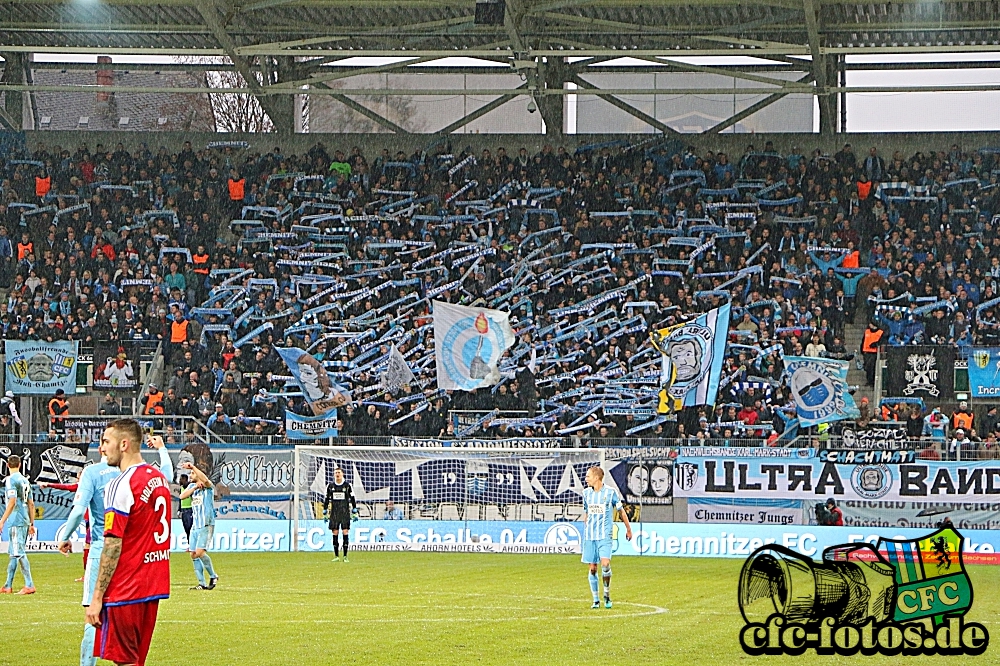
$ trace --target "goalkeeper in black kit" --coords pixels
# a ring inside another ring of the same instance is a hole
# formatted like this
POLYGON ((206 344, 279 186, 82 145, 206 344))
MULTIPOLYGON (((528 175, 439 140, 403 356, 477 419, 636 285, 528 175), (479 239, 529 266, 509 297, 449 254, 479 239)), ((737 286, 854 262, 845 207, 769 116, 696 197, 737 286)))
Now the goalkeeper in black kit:
POLYGON ((342 469, 337 468, 334 473, 334 483, 328 484, 323 506, 324 515, 328 518, 328 526, 332 533, 332 540, 335 553, 335 562, 340 560, 340 543, 339 536, 342 536, 343 546, 344 562, 348 563, 349 531, 352 517, 357 518, 357 503, 352 491, 351 485, 347 483, 342 469))

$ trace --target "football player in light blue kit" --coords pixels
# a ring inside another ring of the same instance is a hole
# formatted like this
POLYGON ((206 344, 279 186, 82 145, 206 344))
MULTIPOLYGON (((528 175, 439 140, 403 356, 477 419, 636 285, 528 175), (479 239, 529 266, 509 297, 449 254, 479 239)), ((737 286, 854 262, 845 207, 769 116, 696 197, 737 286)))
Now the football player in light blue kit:
POLYGON ((189 550, 199 584, 191 589, 196 590, 213 590, 218 582, 218 577, 214 569, 212 561, 206 551, 212 547, 214 536, 215 515, 214 500, 214 487, 210 479, 199 469, 190 463, 183 463, 183 467, 188 470, 193 481, 180 495, 180 499, 192 498, 191 504, 193 521, 189 544, 189 550), (208 573, 208 583, 204 576, 208 573))
MULTIPOLYGON (((61 553, 70 554, 72 546, 69 539, 79 526, 88 510, 91 517, 91 544, 85 571, 82 606, 89 607, 98 576, 100 561, 104 544, 104 519, 105 507, 104 500, 105 488, 121 473, 118 467, 111 467, 106 463, 103 439, 99 451, 103 457, 100 462, 86 467, 81 474, 71 512, 64 527, 64 538, 59 547, 61 553)), ((95 666, 98 660, 94 656, 95 627, 85 623, 84 634, 81 645, 80 662, 81 666, 95 666)), ((173 478, 173 467, 162 438, 158 436, 151 436, 148 441, 149 446, 158 450, 160 469, 167 479, 173 478)))
POLYGON ((22 595, 33 594, 35 590, 26 553, 27 536, 35 534, 34 519, 34 507, 29 480, 20 473, 21 460, 19 456, 10 455, 7 462, 10 473, 5 483, 6 508, 0 520, 0 535, 6 522, 9 526, 8 543, 9 562, 7 570, 6 581, 0 593, 10 593, 16 571, 20 567, 25 580, 25 586, 17 593, 22 595))
MULTIPOLYGON (((593 597, 593 609, 600 609, 598 569, 600 563, 604 586, 604 604, 607 609, 613 607, 610 595, 612 544, 612 536, 615 511, 622 509, 623 505, 617 492, 612 488, 604 485, 604 470, 596 466, 590 468, 586 475, 587 488, 583 492, 583 504, 585 516, 585 525, 582 546, 582 562, 589 564, 589 582, 593 597)), ((626 539, 630 541, 632 537, 632 530, 630 522, 625 512, 621 510, 621 515, 626 527, 626 539)))

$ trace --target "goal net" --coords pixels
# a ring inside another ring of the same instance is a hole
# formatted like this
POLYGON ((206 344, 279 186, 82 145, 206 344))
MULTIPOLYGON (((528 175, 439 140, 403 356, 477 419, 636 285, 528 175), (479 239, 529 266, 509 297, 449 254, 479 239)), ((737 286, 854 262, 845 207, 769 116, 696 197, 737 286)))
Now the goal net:
POLYGON ((333 482, 335 469, 340 468, 353 488, 361 519, 384 519, 390 500, 406 520, 487 521, 576 521, 582 517, 582 496, 587 468, 602 464, 604 455, 602 449, 415 449, 372 447, 297 446, 294 493, 296 520, 322 520, 322 505, 328 484, 333 482))

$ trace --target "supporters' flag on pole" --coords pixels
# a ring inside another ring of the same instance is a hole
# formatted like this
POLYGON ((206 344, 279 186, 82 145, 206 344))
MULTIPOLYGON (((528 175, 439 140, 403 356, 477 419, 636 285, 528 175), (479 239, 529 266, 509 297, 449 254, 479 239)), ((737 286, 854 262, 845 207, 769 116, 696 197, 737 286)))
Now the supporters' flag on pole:
POLYGON ((382 388, 390 391, 394 391, 414 381, 414 375, 406 363, 405 359, 402 354, 395 345, 391 345, 388 364, 381 376, 380 381, 382 388))
POLYGON ((454 305, 432 300, 433 310, 437 381, 439 389, 472 391, 479 388, 492 386, 500 381, 498 363, 503 353, 515 343, 515 336, 509 321, 509 314, 498 310, 454 305))
POLYGON ((785 356, 785 368, 800 424, 804 427, 846 419, 860 418, 860 412, 848 389, 847 380, 849 361, 822 358, 785 356))
POLYGON ((663 364, 659 407, 658 412, 665 413, 676 411, 683 407, 715 404, 720 380, 729 328, 731 307, 728 303, 699 316, 692 321, 653 331, 649 334, 653 345, 661 354, 663 364))
POLYGON ((331 418, 330 414, 335 408, 351 402, 351 396, 347 389, 333 382, 323 365, 319 361, 302 349, 296 348, 276 348, 302 392, 314 415, 331 418))

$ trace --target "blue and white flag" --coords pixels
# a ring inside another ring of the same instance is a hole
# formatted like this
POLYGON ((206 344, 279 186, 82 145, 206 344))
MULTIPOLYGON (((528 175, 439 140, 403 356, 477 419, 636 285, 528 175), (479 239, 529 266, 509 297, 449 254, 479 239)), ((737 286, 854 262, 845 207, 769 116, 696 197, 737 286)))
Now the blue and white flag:
POLYGON ((437 377, 438 389, 471 391, 480 388, 492 386, 500 381, 498 363, 504 352, 514 344, 515 336, 509 322, 509 313, 491 309, 462 306, 432 300, 437 377))
POLYGON ((970 389, 973 398, 995 398, 1000 396, 1000 348, 974 348, 969 358, 968 367, 968 373, 970 389))
POLYGON ((77 364, 79 341, 58 341, 54 342, 6 340, 6 388, 16 395, 51 394, 61 388, 68 394, 75 393, 77 378, 77 364))
POLYGON ((860 412, 848 389, 847 378, 849 366, 849 361, 820 358, 786 356, 784 360, 786 374, 788 378, 800 425, 804 427, 846 419, 854 419, 860 417, 860 412))
POLYGON ((729 303, 701 315, 691 321, 650 332, 650 338, 655 348, 661 353, 663 365, 660 413, 675 411, 683 407, 715 404, 722 371, 729 328, 731 307, 729 303))
POLYGON ((391 391, 397 391, 404 386, 412 383, 415 378, 412 372, 408 366, 403 355, 398 349, 394 343, 390 349, 388 363, 380 377, 380 385, 383 389, 391 391))
POLYGON ((302 392, 304 398, 315 416, 329 419, 336 408, 351 402, 351 396, 347 389, 333 382, 322 363, 302 349, 290 347, 288 348, 275 348, 288 367, 292 376, 302 392))
POLYGON ((298 440, 337 437, 339 433, 337 425, 337 410, 333 409, 323 416, 307 417, 286 410, 285 419, 285 428, 288 439, 298 440))

